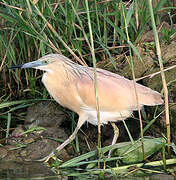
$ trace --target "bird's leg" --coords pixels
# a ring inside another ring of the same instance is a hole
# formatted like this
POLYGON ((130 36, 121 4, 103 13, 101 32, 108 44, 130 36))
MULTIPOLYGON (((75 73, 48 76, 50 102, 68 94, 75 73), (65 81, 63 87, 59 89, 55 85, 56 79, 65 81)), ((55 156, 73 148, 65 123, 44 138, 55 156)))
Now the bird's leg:
MULTIPOLYGON (((85 116, 83 119, 83 116, 80 116, 78 121, 77 126, 74 131, 73 133, 69 138, 56 148, 56 151, 60 151, 71 142, 75 139, 77 133, 81 127, 87 119, 85 116)), ((54 151, 47 156, 37 161, 43 161, 47 162, 49 159, 55 155, 55 151, 54 151)))
MULTIPOLYGON (((114 131, 114 136, 112 142, 111 146, 112 144, 113 146, 116 142, 119 135, 119 130, 117 126, 116 127, 115 123, 111 123, 112 126, 114 131)), ((110 150, 108 154, 108 158, 112 157, 111 156, 112 150, 110 150)))

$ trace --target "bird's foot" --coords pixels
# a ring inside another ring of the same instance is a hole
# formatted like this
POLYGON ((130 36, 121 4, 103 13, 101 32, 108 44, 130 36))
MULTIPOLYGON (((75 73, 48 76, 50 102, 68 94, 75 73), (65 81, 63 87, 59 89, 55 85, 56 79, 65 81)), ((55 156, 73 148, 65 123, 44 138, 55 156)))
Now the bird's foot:
POLYGON ((48 163, 46 162, 49 162, 52 158, 55 162, 57 158, 56 157, 55 153, 53 152, 43 158, 36 160, 36 161, 48 163))
POLYGON ((51 159, 55 161, 57 160, 55 159, 57 159, 55 155, 48 155, 47 157, 46 155, 44 162, 46 163, 50 161, 51 159))

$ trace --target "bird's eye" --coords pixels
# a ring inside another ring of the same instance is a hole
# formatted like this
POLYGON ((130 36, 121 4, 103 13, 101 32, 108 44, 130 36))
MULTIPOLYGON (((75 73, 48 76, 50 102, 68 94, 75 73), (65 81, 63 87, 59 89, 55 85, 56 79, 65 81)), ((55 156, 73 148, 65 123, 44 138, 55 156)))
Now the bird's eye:
POLYGON ((48 64, 48 62, 49 61, 45 60, 43 62, 44 65, 48 64))

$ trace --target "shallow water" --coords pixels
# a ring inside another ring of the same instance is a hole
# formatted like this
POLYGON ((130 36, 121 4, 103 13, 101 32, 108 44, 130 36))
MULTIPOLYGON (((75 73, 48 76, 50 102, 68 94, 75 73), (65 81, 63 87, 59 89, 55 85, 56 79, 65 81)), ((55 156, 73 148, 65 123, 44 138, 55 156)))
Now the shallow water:
MULTIPOLYGON (((53 170, 43 163, 33 162, 2 162, 1 160, 0 165, 0 180, 56 180, 60 179, 64 180, 71 179, 92 179, 92 180, 101 178, 97 175, 84 174, 83 170, 82 172, 83 174, 80 173, 80 169, 72 169, 67 172, 66 168, 63 172, 59 170, 57 170, 61 173, 59 175, 53 170), (66 175, 70 174, 69 176, 69 177, 66 175), (70 175, 74 175, 71 177, 70 175)), ((152 175, 136 177, 137 176, 132 177, 132 176, 118 178, 120 180, 130 179, 134 180, 166 180, 164 179, 170 180, 174 180, 174 176, 166 174, 162 173, 164 174, 152 174, 152 175)), ((104 174, 104 179, 112 180, 118 177, 114 178, 112 174, 104 174)))
POLYGON ((22 162, 0 162, 0 179, 3 180, 7 179, 9 180, 13 179, 14 180, 20 180, 25 179, 25 180, 29 179, 33 179, 42 180, 47 179, 58 180, 58 177, 56 173, 51 170, 52 169, 46 166, 46 165, 42 163, 30 162, 20 163, 22 162))

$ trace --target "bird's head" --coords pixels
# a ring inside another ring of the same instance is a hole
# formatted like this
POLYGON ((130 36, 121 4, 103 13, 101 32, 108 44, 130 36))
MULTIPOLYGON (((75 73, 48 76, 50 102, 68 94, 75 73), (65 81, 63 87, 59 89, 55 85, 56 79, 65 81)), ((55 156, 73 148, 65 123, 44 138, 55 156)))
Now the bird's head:
POLYGON ((23 68, 21 69, 26 68, 33 68, 43 70, 48 72, 55 68, 59 67, 59 65, 66 64, 74 64, 73 62, 64 56, 60 54, 48 54, 50 55, 46 55, 39 59, 35 61, 30 62, 23 64, 22 64, 15 66, 10 67, 10 69, 23 68))

